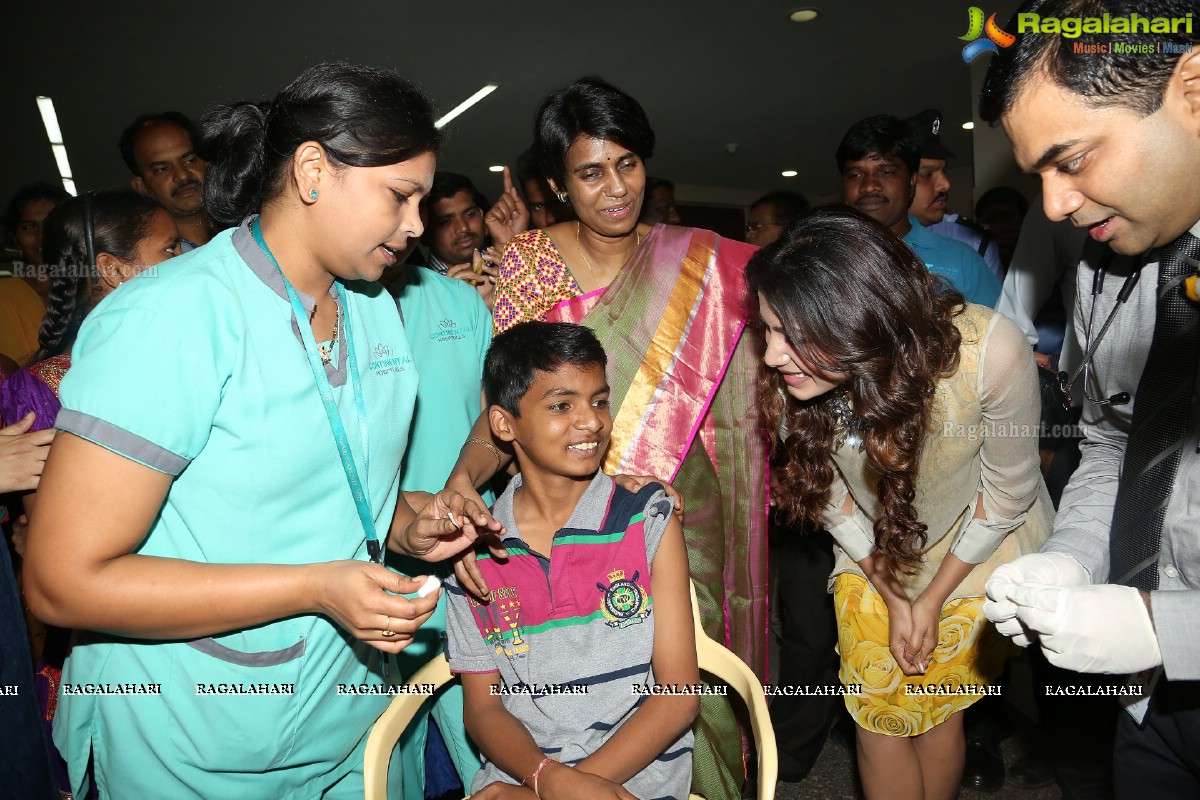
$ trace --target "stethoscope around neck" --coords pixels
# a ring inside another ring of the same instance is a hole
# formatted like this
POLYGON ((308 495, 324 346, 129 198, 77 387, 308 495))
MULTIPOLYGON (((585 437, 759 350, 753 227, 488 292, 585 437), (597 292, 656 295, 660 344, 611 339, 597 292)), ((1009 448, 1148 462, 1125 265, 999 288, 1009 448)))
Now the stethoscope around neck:
POLYGON ((1108 314, 1094 341, 1092 337, 1097 299, 1102 292, 1105 275, 1114 253, 1109 248, 1104 254, 1094 275, 1091 294, 1092 300, 1088 323, 1085 334, 1084 354, 1081 362, 1069 376, 1064 372, 1058 373, 1063 392, 1069 395, 1070 389, 1082 373, 1084 378, 1083 389, 1084 395, 1087 400, 1098 406, 1110 405, 1115 406, 1126 405, 1132 400, 1129 392, 1120 392, 1105 398, 1094 398, 1089 394, 1090 370, 1091 362, 1118 312, 1131 295, 1138 282, 1143 265, 1139 265, 1125 279, 1118 293, 1115 304, 1108 314))

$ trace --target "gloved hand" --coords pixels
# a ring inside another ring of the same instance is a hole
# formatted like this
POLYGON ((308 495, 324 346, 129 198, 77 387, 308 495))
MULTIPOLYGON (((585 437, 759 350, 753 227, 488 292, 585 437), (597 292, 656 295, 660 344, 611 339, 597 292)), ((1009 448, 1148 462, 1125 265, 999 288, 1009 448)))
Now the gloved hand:
POLYGON ((1008 594, 1017 609, 1017 617, 1026 628, 1036 633, 1046 657, 1055 666, 1079 672, 1118 674, 1136 673, 1160 665, 1162 658, 1149 612, 1139 591, 1132 587, 1108 584, 1067 588, 1031 585, 1012 587, 1008 594))
POLYGON ((1024 629, 1017 618, 1016 607, 1010 600, 1009 593, 1013 587, 1034 584, 1062 587, 1084 586, 1091 583, 1089 573, 1077 559, 1061 553, 1047 552, 1026 555, 999 567, 993 572, 985 587, 987 598, 983 608, 985 616, 994 623, 999 632, 1012 638, 1014 643, 1022 647, 1028 646, 1031 640, 1028 631, 1024 629))

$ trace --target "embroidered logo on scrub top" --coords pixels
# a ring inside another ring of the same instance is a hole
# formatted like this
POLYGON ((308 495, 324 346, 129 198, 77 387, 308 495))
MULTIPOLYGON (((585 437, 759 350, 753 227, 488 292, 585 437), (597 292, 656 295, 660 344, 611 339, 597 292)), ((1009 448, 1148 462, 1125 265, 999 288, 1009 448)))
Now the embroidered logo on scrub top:
POLYGON ((430 333, 430 340, 439 342, 460 340, 465 339, 470 330, 461 327, 452 319, 448 318, 444 318, 438 322, 438 329, 430 333))
POLYGON ((631 579, 627 579, 625 571, 621 569, 616 569, 608 574, 609 586, 597 582, 597 587, 604 595, 600 610, 607 620, 607 625, 611 627, 623 628, 643 622, 650 614, 648 596, 644 589, 636 582, 641 574, 636 570, 631 579))
POLYGON ((405 371, 406 367, 412 363, 412 358, 408 355, 396 357, 392 348, 384 343, 379 343, 372 350, 373 359, 369 365, 369 370, 373 371, 378 375, 385 375, 391 373, 399 373, 405 371))
POLYGON ((526 653, 529 649, 529 645, 524 639, 520 621, 521 601, 514 586, 496 588, 489 596, 491 602, 486 605, 480 604, 471 597, 470 605, 474 608, 478 625, 486 640, 495 650, 496 654, 510 657, 526 653))

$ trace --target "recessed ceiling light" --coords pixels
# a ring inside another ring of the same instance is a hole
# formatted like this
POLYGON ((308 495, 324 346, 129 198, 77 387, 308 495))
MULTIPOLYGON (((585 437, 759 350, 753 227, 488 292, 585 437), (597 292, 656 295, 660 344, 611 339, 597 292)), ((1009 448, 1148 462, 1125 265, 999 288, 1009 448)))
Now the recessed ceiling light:
POLYGON ((501 165, 493 165, 489 167, 489 171, 494 173, 498 173, 503 172, 505 166, 501 165))
POLYGON ((975 126, 973 121, 969 121, 962 124, 962 128, 969 131, 974 129, 975 126))
POLYGON ((781 172, 782 177, 788 178, 795 177, 799 174, 796 170, 786 170, 781 172))
POLYGON ((441 118, 435 121, 435 128, 440 129, 474 105, 479 102, 497 89, 500 85, 492 84, 486 84, 480 89, 441 118))
POLYGON ((49 96, 37 96, 36 101, 59 172, 65 190, 73 196, 77 194, 66 150, 53 101, 49 96))
POLYGON ((802 23, 814 20, 819 16, 819 10, 814 8, 801 8, 789 12, 789 19, 794 22, 802 23))

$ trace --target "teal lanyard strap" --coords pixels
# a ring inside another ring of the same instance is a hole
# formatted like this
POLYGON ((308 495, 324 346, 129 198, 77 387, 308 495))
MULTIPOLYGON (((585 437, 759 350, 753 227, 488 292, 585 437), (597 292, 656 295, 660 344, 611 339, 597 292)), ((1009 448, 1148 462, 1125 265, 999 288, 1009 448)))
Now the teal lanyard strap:
MULTIPOLYGON (((370 557, 377 563, 382 563, 382 554, 372 514, 368 487, 360 477, 342 420, 334 401, 332 387, 319 360, 317 347, 308 316, 295 290, 285 275, 262 235, 259 223, 256 218, 249 226, 254 239, 279 273, 288 296, 293 312, 338 451, 346 478, 352 493, 370 557)), ((334 282, 341 306, 349 372, 358 418, 364 463, 363 475, 367 476, 369 468, 369 453, 365 406, 345 292, 341 284, 334 282)))

